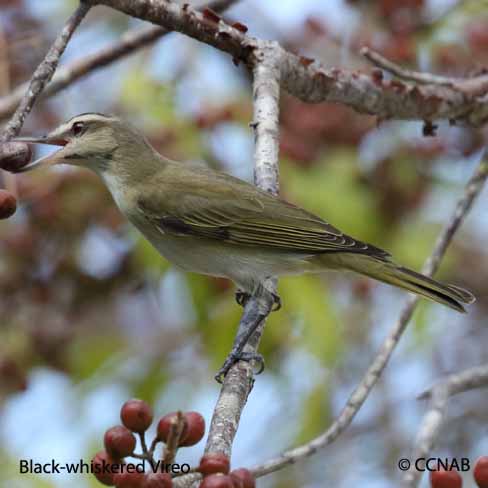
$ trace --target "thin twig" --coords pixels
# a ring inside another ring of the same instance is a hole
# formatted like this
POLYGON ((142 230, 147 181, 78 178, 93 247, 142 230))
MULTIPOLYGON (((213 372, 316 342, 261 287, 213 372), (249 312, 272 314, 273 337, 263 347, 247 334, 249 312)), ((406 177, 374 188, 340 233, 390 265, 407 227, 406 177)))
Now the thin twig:
POLYGON ((488 387, 488 364, 474 367, 461 372, 453 374, 442 380, 439 384, 434 386, 420 394, 418 398, 421 399, 429 398, 437 386, 442 385, 447 385, 450 396, 473 389, 483 387, 488 387))
POLYGON ((469 97, 478 97, 487 93, 488 89, 488 75, 484 74, 470 78, 461 78, 447 77, 424 72, 419 72, 406 69, 387 59, 377 52, 367 47, 362 47, 360 53, 375 65, 402 79, 425 85, 437 85, 447 87, 458 91, 469 97))
POLYGON ((168 438, 165 446, 163 452, 163 461, 165 465, 169 465, 173 464, 176 455, 183 430, 185 426, 185 423, 183 415, 181 411, 178 411, 175 416, 171 417, 168 438))
POLYGON ((437 75, 429 73, 419 72, 406 69, 400 66, 384 57, 379 53, 367 47, 362 47, 360 53, 373 64, 383 69, 400 78, 411 81, 423 84, 437 84, 452 87, 457 82, 462 80, 437 75))
POLYGON ((152 453, 148 450, 144 432, 140 433, 139 432, 140 443, 141 441, 142 454, 139 458, 145 459, 151 464, 153 471, 155 468, 155 464, 154 459, 152 453))
MULTIPOLYGON (((276 43, 275 53, 281 60, 281 86, 291 94, 308 103, 331 102, 347 105, 359 112, 378 116, 382 119, 393 118, 399 120, 421 120, 450 119, 461 125, 480 127, 488 121, 488 77, 467 79, 453 87, 432 83, 426 84, 410 83, 399 80, 384 80, 373 74, 334 68, 329 69, 316 60, 293 54, 276 43)), ((254 52, 260 40, 246 35, 243 25, 230 26, 222 20, 196 11, 186 4, 181 5, 167 0, 152 2, 145 0, 91 0, 95 4, 102 4, 136 17, 185 34, 231 55, 236 62, 241 61, 252 69, 254 52)))
POLYGON ((413 462, 408 470, 404 474, 401 485, 405 488, 413 488, 417 486, 424 471, 419 470, 417 464, 417 460, 423 459, 427 458, 433 446, 443 424, 447 413, 447 407, 449 392, 446 385, 439 385, 434 389, 430 406, 423 418, 416 437, 415 446, 411 458, 413 462))
MULTIPOLYGON (((421 398, 430 398, 430 406, 423 418, 417 434, 415 445, 411 458, 413 460, 426 459, 435 444, 436 440, 445 421, 449 398, 454 395, 472 389, 482 387, 488 387, 488 364, 486 364, 463 371, 449 376, 422 394, 421 398)), ((406 471, 402 480, 402 486, 405 488, 415 488, 419 484, 423 472, 417 469, 417 466, 413 463, 410 470, 406 471)))
MULTIPOLYGON (((97 52, 58 68, 52 80, 42 91, 41 98, 53 96, 81 78, 93 72, 125 57, 149 45, 170 32, 162 27, 150 26, 131 29, 122 35, 120 40, 101 49, 97 52)), ((0 98, 0 119, 7 117, 13 113, 28 88, 28 82, 16 87, 13 92, 0 98)), ((206 6, 217 12, 223 12, 239 0, 213 0, 206 6)))
MULTIPOLYGON (((59 67, 51 82, 45 88, 42 93, 42 99, 54 95, 84 76, 126 56, 141 48, 150 44, 168 32, 164 29, 159 27, 146 27, 132 29, 122 35, 120 41, 112 44, 91 55, 85 57, 74 61, 64 66, 59 67)), ((0 98, 0 118, 6 117, 12 113, 18 105, 29 84, 25 82, 7 96, 0 98)))
POLYGON ((157 435, 155 437, 151 443, 150 447, 148 452, 150 457, 152 458, 154 457, 154 453, 158 443, 161 442, 157 435))
POLYGON ((32 109, 32 107, 47 83, 51 80, 55 72, 60 59, 72 35, 91 7, 82 0, 74 13, 68 19, 43 60, 39 65, 32 76, 27 89, 17 109, 4 130, 0 140, 7 141, 14 136, 18 134, 24 122, 25 118, 32 109))
MULTIPOLYGON (((391 330, 366 373, 350 397, 347 403, 331 426, 322 434, 306 444, 290 450, 273 459, 258 465, 252 469, 255 476, 261 476, 275 471, 309 456, 333 442, 350 424, 375 385, 386 366, 404 331, 412 315, 418 299, 417 297, 410 297, 399 318, 391 330)), ((488 162, 482 158, 474 174, 469 180, 461 197, 458 201, 454 212, 438 238, 431 255, 427 260, 423 268, 423 273, 430 276, 435 273, 446 250, 453 237, 469 211, 474 201, 483 188, 488 176, 488 162)))

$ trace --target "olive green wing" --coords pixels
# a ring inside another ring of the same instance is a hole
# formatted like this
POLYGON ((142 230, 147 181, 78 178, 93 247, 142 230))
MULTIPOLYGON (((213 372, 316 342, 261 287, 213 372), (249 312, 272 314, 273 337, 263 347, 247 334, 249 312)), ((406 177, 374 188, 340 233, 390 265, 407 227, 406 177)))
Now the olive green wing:
POLYGON ((242 181, 221 173, 209 172, 204 179, 193 178, 182 185, 176 180, 172 183, 166 179, 164 183, 169 191, 162 190, 138 199, 139 209, 162 233, 183 236, 191 236, 222 241, 234 245, 266 248, 290 252, 312 254, 330 252, 353 252, 371 255, 383 260, 389 256, 385 251, 364 243, 344 234, 336 228, 314 215, 252 186, 242 181))

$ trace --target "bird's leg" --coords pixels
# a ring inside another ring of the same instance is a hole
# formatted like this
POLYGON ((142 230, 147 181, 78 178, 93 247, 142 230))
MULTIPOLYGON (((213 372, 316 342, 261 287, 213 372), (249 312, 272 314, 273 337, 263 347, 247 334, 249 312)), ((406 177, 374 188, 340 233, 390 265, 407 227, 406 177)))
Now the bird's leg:
POLYGON ((241 360, 250 362, 251 361, 256 361, 259 365, 255 374, 260 374, 264 369, 264 359, 261 354, 244 352, 243 350, 250 338, 262 322, 266 317, 265 314, 258 313, 249 324, 238 331, 231 350, 220 369, 215 376, 217 382, 222 383, 230 368, 237 362, 241 360))
MULTIPOLYGON (((235 294, 235 298, 238 305, 244 307, 252 295, 240 289, 238 289, 235 294)), ((272 311, 276 311, 280 310, 282 306, 282 302, 280 296, 276 293, 265 290, 265 292, 269 292, 271 294, 273 301, 273 306, 272 311)))
POLYGON ((264 360, 262 356, 255 352, 248 352, 244 351, 245 346, 267 316, 273 307, 272 303, 277 303, 277 298, 269 291, 260 284, 259 284, 253 292, 253 300, 247 299, 244 308, 244 312, 240 322, 238 331, 231 350, 224 362, 224 363, 215 376, 216 380, 221 383, 228 372, 233 365, 240 360, 249 361, 256 361, 258 364, 257 374, 261 373, 264 369, 264 360))

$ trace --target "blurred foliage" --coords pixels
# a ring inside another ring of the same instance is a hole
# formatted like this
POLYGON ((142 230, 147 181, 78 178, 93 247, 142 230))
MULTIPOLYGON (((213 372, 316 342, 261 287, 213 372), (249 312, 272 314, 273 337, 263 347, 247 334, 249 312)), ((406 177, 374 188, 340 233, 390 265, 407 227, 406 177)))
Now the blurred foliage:
MULTIPOLYGON (((203 406, 208 420, 217 393, 212 377, 230 348, 241 313, 230 282, 191 274, 176 275, 168 263, 124 221, 98 177, 85 171, 60 170, 15 177, 0 175, 3 185, 18 194, 22 206, 13 219, 0 222, 0 400, 6 413, 0 427, 3 465, 0 471, 1 486, 67 486, 63 479, 18 475, 17 458, 29 456, 29 443, 21 441, 34 429, 36 442, 46 442, 46 456, 76 431, 78 420, 86 432, 75 457, 87 459, 101 446, 103 430, 118 421, 119 393, 142 397, 160 410, 203 406), (39 371, 60 372, 69 384, 56 401, 66 410, 80 414, 59 433, 51 413, 40 423, 26 414, 16 423, 12 412, 27 404, 41 410, 58 390, 46 383, 49 395, 39 393, 39 371), (69 403, 70 393, 75 391, 76 405, 69 403), (19 439, 8 436, 14 429, 19 439)), ((387 249, 401 262, 420 269, 471 170, 473 156, 485 144, 486 132, 441 125, 436 137, 422 138, 421 125, 378 121, 341 106, 327 104, 309 105, 285 95, 281 101, 281 184, 283 197, 320 215, 349 234, 387 249)), ((242 425, 234 451, 240 465, 263 460, 261 452, 274 453, 313 437, 329 425, 369 363, 389 325, 394 321, 405 294, 357 276, 334 274, 283 278, 278 285, 284 308, 271 316, 261 346, 268 368, 248 401, 253 417, 242 425)), ((243 175, 243 165, 252 165, 251 101, 248 75, 243 68, 229 70, 229 59, 186 39, 168 37, 133 57, 93 75, 36 108, 28 120, 28 130, 41 132, 78 112, 90 110, 121 114, 140 128, 159 151, 177 160, 207 160, 211 165, 243 175)), ((488 333, 482 319, 488 303, 484 274, 488 271, 482 216, 477 213, 460 232, 438 276, 472 289, 480 300, 462 319, 423 301, 392 365, 339 448, 329 450, 326 470, 321 456, 268 478, 262 485, 276 488, 360 484, 347 470, 328 472, 330 466, 350 463, 351 456, 364 460, 363 438, 379 446, 362 467, 374 486, 388 486, 398 475, 392 456, 408 451, 423 407, 415 404, 414 395, 442 374, 486 361, 488 333)), ((487 62, 488 28, 487 2, 465 1, 427 15, 427 2, 420 0, 348 0, 339 7, 352 24, 339 26, 328 20, 326 1, 309 12, 297 2, 294 28, 266 6, 247 2, 233 14, 253 30, 264 29, 269 38, 277 37, 291 49, 318 58, 329 66, 371 70, 356 53, 359 46, 369 45, 402 64, 443 74, 462 76, 481 71, 487 62)), ((0 97, 29 77, 68 10, 77 2, 52 2, 48 14, 25 0, 4 0, 0 14, 0 54, 0 97)), ((450 456, 481 455, 481 425, 486 424, 486 399, 480 391, 462 403, 472 422, 449 437, 440 436, 441 452, 450 456)), ((67 56, 81 57, 88 42, 94 50, 124 32, 133 22, 104 8, 90 15, 68 49, 67 56)), ((100 486, 89 476, 75 478, 78 487, 100 486)))

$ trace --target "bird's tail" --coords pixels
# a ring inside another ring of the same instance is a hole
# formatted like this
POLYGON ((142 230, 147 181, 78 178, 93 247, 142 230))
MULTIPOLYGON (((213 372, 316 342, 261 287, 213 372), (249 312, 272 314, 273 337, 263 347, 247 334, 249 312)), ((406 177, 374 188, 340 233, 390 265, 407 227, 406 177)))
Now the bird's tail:
POLYGON ((422 296, 431 300, 445 305, 460 312, 466 312, 462 303, 469 304, 474 302, 475 298, 473 294, 463 288, 448 284, 443 284, 431 278, 404 267, 399 266, 392 262, 373 261, 370 257, 361 259, 354 260, 350 268, 354 271, 394 286, 399 287, 422 296))

